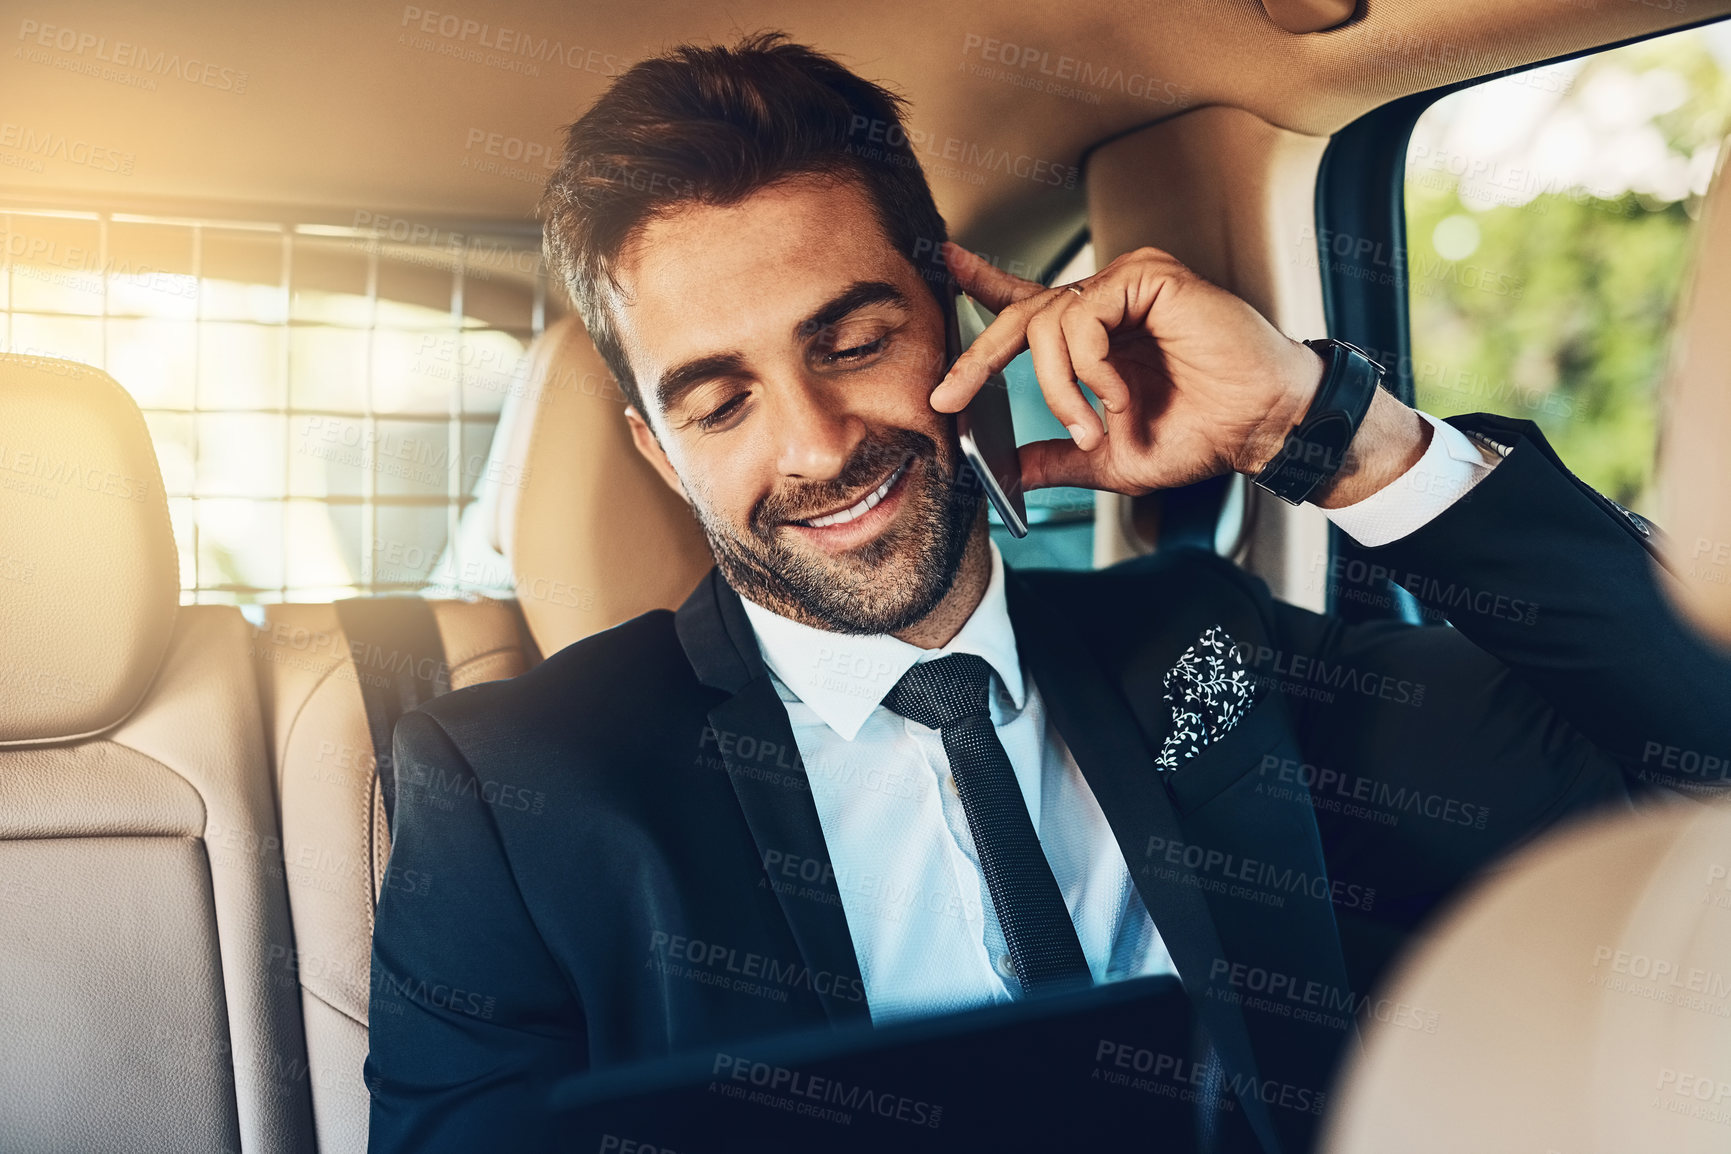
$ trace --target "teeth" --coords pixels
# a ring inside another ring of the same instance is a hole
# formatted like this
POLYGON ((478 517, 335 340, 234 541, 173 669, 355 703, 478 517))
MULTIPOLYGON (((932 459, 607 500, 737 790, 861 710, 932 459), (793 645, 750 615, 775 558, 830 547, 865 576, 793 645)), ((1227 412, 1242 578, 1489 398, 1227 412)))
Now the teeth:
POLYGON ((802 523, 808 526, 821 528, 850 522, 863 515, 880 502, 906 469, 908 463, 904 462, 879 487, 855 505, 839 512, 808 520, 802 523))

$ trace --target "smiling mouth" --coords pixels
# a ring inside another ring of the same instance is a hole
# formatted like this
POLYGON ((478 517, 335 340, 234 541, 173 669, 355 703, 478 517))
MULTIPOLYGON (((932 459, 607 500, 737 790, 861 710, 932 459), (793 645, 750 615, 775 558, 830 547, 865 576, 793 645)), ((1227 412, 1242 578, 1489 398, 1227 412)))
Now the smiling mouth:
POLYGON ((855 504, 839 511, 803 520, 796 520, 790 523, 812 528, 825 528, 850 522, 864 516, 884 498, 906 472, 913 459, 909 456, 876 488, 855 504))

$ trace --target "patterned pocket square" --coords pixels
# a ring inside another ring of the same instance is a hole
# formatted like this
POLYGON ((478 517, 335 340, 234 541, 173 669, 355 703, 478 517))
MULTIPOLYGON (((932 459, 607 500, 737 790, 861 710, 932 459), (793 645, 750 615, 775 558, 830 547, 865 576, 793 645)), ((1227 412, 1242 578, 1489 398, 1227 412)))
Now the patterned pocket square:
POLYGON ((1255 688, 1237 645, 1223 627, 1217 625, 1204 630, 1195 644, 1186 649, 1164 676, 1165 700, 1172 713, 1172 723, 1155 763, 1158 769, 1171 771, 1226 734, 1248 712, 1256 697, 1255 688))

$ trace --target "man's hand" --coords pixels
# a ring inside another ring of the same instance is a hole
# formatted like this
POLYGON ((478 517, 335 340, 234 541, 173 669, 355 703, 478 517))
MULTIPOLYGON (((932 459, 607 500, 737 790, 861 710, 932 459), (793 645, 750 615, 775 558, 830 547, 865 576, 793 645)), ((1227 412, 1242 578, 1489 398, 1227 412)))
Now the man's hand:
MULTIPOLYGON (((1126 253, 1075 286, 1048 287, 1008 274, 953 243, 945 245, 945 259, 963 290, 999 316, 963 355, 930 396, 934 410, 959 412, 994 372, 1028 348, 1044 398, 1073 439, 1036 442, 1020 448, 1024 487, 1080 486, 1132 495, 1192 483, 1230 470, 1253 475, 1278 453, 1288 432, 1299 423, 1319 386, 1323 364, 1317 353, 1280 333, 1248 304, 1193 273, 1170 255, 1149 247, 1126 253), (1088 403, 1076 381, 1085 382, 1104 404, 1104 423, 1088 403)), ((1338 474, 1311 498, 1325 508, 1359 501, 1401 475, 1421 457, 1431 435, 1428 422, 1380 388, 1338 474)))

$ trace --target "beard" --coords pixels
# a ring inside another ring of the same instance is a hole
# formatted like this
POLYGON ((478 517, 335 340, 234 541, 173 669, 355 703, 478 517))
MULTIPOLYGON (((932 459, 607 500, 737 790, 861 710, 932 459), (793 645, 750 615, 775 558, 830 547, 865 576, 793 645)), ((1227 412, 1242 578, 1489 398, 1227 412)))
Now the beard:
POLYGON ((703 499, 692 502, 723 576, 738 594, 785 617, 831 632, 864 635, 898 632, 919 622, 939 604, 956 579, 984 494, 953 444, 940 444, 914 430, 894 429, 861 442, 835 479, 796 485, 767 494, 754 505, 743 529, 714 517, 703 499), (866 544, 836 555, 791 540, 785 524, 832 509, 867 486, 882 479, 905 460, 910 463, 901 481, 905 506, 893 524, 866 544))

